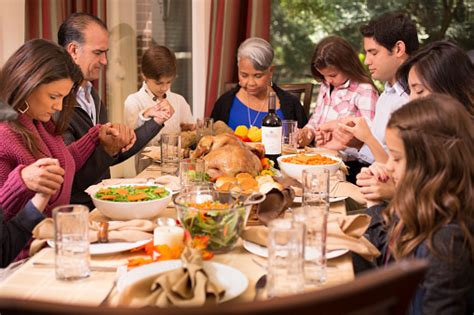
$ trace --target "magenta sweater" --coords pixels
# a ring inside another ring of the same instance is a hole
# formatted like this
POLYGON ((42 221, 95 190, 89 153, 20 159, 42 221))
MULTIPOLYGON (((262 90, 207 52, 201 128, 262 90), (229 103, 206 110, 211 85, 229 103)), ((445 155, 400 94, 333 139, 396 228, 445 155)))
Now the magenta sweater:
MULTIPOLYGON (((56 206, 70 203, 71 189, 74 175, 77 170, 81 168, 95 149, 99 142, 99 131, 100 125, 91 128, 88 133, 77 141, 67 146, 63 143, 63 137, 53 134, 54 126, 53 122, 43 123, 38 121, 34 121, 26 115, 23 114, 18 117, 18 121, 34 133, 38 138, 39 147, 40 151, 44 157, 49 157, 58 159, 60 165, 65 171, 64 182, 60 189, 56 194, 52 196, 45 210, 44 214, 49 217, 51 216, 51 210, 56 206)), ((4 220, 7 221, 18 213, 34 195, 34 192, 28 189, 22 179, 20 173, 24 167, 36 161, 36 159, 28 149, 21 136, 14 132, 8 123, 4 122, 0 124, 0 205, 3 209, 4 213, 4 220)))

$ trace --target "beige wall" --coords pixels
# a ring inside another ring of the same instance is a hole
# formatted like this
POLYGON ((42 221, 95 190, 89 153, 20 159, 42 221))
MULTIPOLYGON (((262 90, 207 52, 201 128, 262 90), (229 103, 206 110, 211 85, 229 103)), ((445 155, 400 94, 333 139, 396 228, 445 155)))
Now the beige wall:
POLYGON ((0 66, 4 64, 7 59, 24 43, 25 25, 24 21, 25 19, 25 0, 0 0, 0 66))

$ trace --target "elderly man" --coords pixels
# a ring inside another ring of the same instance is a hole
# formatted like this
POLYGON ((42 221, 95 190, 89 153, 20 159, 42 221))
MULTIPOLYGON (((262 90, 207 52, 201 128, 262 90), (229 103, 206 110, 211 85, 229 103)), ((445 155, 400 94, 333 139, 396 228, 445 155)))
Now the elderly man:
MULTIPOLYGON (((66 49, 81 69, 85 80, 80 87, 76 97, 77 103, 74 109, 74 113, 65 136, 65 142, 70 143, 78 139, 96 124, 103 124, 108 122, 106 106, 101 101, 97 92, 92 86, 91 81, 98 79, 102 68, 107 64, 107 53, 109 46, 109 36, 106 25, 97 17, 84 13, 75 13, 68 17, 62 24, 58 32, 58 43, 66 49)), ((109 167, 124 161, 138 152, 163 128, 164 122, 170 118, 174 112, 173 108, 166 103, 154 109, 151 119, 131 133, 125 125, 113 125, 119 130, 121 135, 114 152, 107 152, 101 146, 96 150, 83 168, 76 173, 72 189, 71 203, 87 204, 92 210, 93 206, 90 196, 83 191, 89 186, 110 177, 109 167), (126 153, 122 148, 132 141, 136 133, 136 142, 126 153)))

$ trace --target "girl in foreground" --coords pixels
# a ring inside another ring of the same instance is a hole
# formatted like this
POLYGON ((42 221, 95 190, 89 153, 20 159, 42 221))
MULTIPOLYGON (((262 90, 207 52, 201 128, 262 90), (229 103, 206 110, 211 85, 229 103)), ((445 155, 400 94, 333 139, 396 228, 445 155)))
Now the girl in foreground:
POLYGON ((387 168, 395 181, 396 189, 395 196, 385 211, 383 205, 377 205, 367 209, 373 220, 367 234, 368 238, 383 252, 377 263, 381 264, 410 257, 424 258, 429 260, 429 268, 410 306, 409 314, 472 314, 474 310, 474 197, 473 189, 474 165, 472 158, 474 154, 474 128, 468 112, 458 101, 448 96, 435 94, 411 102, 393 113, 387 127, 386 138, 389 154, 387 168))

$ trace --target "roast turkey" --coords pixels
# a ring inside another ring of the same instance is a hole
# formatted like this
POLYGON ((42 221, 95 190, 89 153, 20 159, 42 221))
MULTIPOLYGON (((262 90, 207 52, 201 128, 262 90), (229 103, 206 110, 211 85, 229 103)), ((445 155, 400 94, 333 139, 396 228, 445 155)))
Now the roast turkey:
POLYGON ((250 147, 235 136, 231 134, 224 133, 216 136, 206 136, 202 137, 198 144, 196 149, 192 154, 192 158, 203 158, 206 162, 207 173, 211 177, 230 176, 232 177, 240 173, 248 173, 254 176, 258 175, 262 168, 260 158, 263 154, 262 148, 257 146, 250 147))

